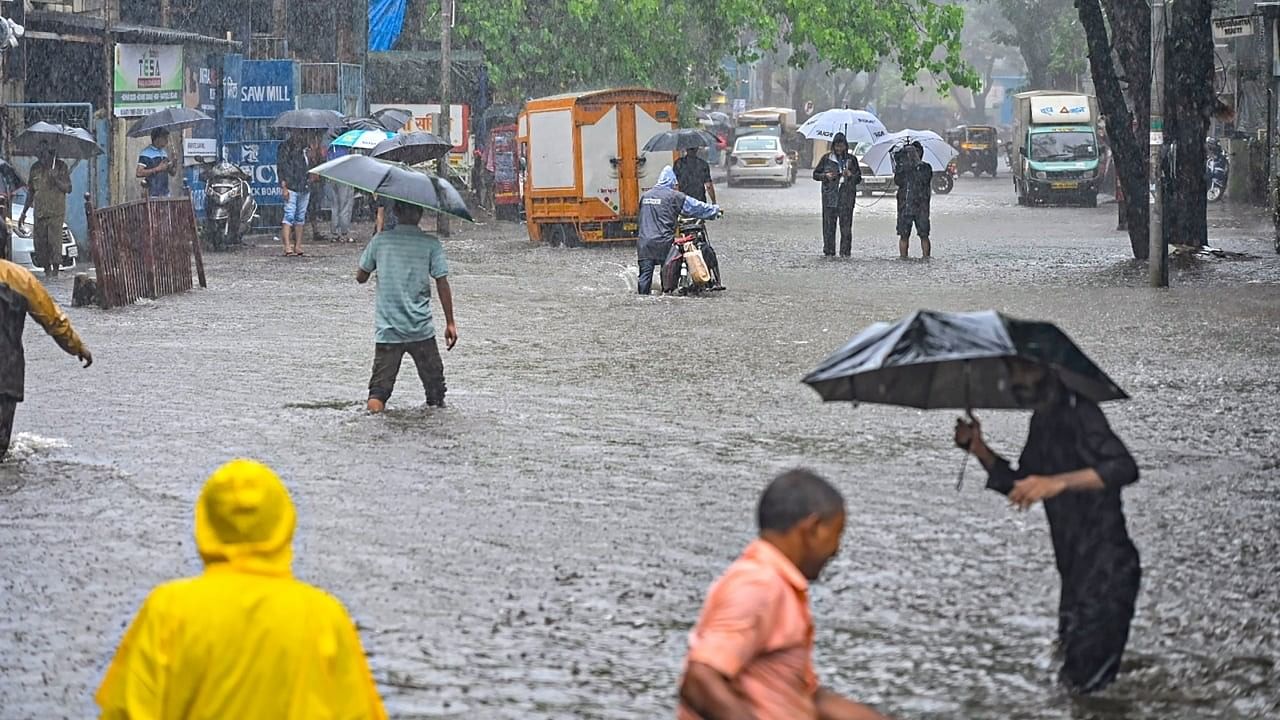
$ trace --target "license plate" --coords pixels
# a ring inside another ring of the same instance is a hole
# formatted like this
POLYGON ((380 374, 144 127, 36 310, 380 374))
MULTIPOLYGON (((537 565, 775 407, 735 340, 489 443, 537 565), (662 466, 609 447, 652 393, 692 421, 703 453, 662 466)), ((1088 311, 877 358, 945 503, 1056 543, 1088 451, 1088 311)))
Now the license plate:
POLYGON ((623 230, 630 232, 634 232, 638 230, 638 224, 633 222, 628 222, 622 224, 623 230))
POLYGON ((74 258, 78 258, 78 247, 74 245, 66 248, 65 253, 68 257, 74 258))
POLYGON ((1051 188, 1055 190, 1065 190, 1078 189, 1079 183, 1077 182, 1067 181, 1051 182, 1051 188))
POLYGON ((745 163, 749 166, 762 166, 766 164, 766 161, 761 159, 748 159, 745 163))

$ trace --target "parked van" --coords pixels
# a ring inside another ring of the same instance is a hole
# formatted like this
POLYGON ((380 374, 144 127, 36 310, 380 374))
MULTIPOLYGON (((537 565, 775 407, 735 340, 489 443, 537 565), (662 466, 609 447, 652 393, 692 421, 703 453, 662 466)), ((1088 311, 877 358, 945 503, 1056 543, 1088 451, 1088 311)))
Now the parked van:
POLYGON ((535 242, 571 246, 586 242, 628 241, 637 239, 639 197, 655 185, 663 167, 674 162, 674 152, 645 153, 640 150, 652 136, 677 126, 677 98, 674 94, 642 88, 619 88, 546 97, 529 101, 518 119, 518 138, 526 164, 524 199, 529 237, 535 242))

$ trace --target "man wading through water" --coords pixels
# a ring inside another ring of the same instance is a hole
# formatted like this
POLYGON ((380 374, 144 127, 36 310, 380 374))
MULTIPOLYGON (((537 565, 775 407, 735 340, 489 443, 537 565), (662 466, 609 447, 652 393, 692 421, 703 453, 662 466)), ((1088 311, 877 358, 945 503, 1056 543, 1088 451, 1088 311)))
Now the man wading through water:
POLYGON ((408 353, 413 359, 425 391, 427 406, 444 407, 446 386, 431 310, 431 281, 435 282, 446 323, 445 339, 447 349, 452 350, 458 339, 453 310, 453 302, 444 248, 439 239, 418 229, 424 208, 400 201, 394 201, 393 209, 398 221, 396 228, 376 233, 362 254, 356 276, 358 283, 365 284, 376 271, 378 277, 375 310, 375 353, 367 406, 371 413, 382 413, 393 391, 404 354, 408 353))
MULTIPOLYGON (((661 267, 673 245, 677 224, 681 215, 709 220, 720 215, 720 208, 697 200, 677 190, 677 178, 671 166, 665 166, 661 172, 657 184, 642 196, 639 214, 639 226, 637 248, 639 272, 637 287, 639 295, 650 295, 654 270, 661 267)), ((719 278, 718 263, 713 252, 704 253, 706 262, 714 277, 719 278)))
POLYGON ((955 443, 973 454, 989 472, 988 488, 1007 495, 1011 503, 1024 510, 1043 500, 1050 527, 1057 568, 1061 577, 1058 636, 1063 662, 1059 677, 1072 692, 1089 693, 1102 689, 1115 679, 1127 641, 1141 577, 1139 554, 1128 536, 1121 501, 1121 488, 1138 480, 1138 469, 1128 450, 1112 431, 1097 405, 1067 389, 1055 375, 1038 364, 1010 361, 1011 388, 1022 406, 1035 408, 1026 445, 1021 454, 1017 471, 986 445, 978 419, 956 421, 955 443))

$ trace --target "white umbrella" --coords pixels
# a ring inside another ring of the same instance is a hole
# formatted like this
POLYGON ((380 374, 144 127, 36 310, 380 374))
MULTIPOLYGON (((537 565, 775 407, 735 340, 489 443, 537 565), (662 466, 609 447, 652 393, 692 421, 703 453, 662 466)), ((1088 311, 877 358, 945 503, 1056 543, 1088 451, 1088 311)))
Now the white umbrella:
POLYGON ((800 126, 799 131, 805 138, 831 141, 836 133, 844 133, 851 146, 861 142, 873 143, 886 134, 886 129, 882 122, 873 114, 865 110, 831 109, 813 115, 800 126))
POLYGON ((861 161, 870 167, 873 175, 893 175, 893 152, 909 143, 918 141, 923 147, 923 160, 929 163, 936 172, 944 170, 956 154, 955 149, 936 133, 926 130, 916 130, 909 129, 887 134, 876 141, 863 157, 861 161))

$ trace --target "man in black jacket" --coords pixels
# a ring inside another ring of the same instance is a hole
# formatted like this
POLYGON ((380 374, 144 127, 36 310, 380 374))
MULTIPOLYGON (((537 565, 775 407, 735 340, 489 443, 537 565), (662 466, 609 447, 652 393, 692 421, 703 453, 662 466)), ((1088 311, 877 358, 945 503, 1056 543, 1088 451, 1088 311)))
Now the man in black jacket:
POLYGON ((933 170, 931 165, 922 159, 923 149, 918 141, 904 147, 895 154, 894 178, 897 189, 897 232, 899 236, 900 258, 907 259, 909 255, 909 244, 913 223, 920 237, 923 258, 928 259, 931 255, 930 228, 930 207, 933 170))
POLYGON ((846 137, 843 133, 837 133, 833 138, 831 151, 823 156, 815 166, 813 174, 814 180, 822 182, 824 256, 831 257, 835 255, 835 237, 837 220, 841 231, 840 254, 844 257, 851 256, 852 236, 852 221, 856 200, 857 186, 863 181, 857 158, 850 152, 846 137))

